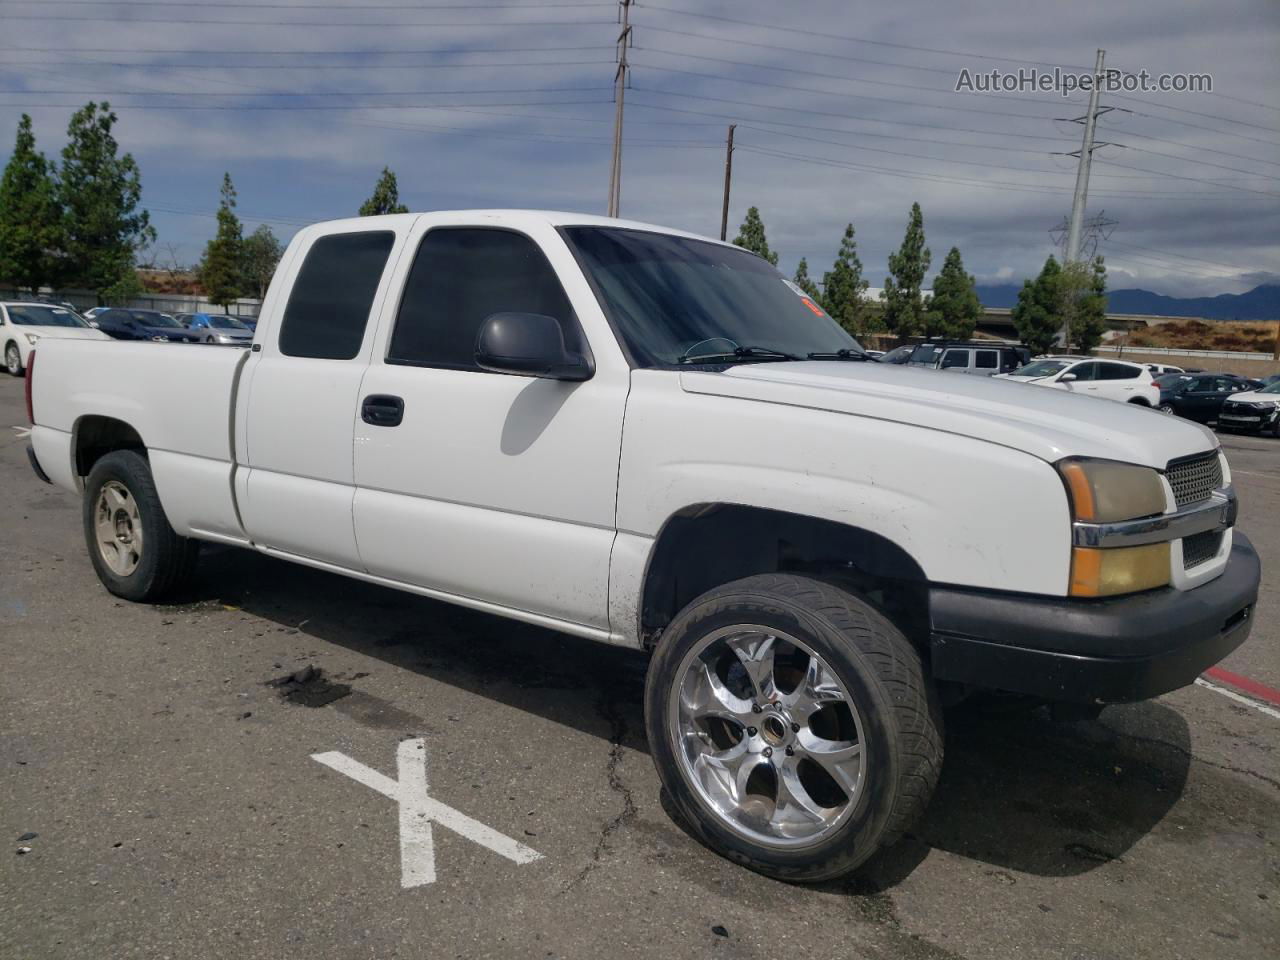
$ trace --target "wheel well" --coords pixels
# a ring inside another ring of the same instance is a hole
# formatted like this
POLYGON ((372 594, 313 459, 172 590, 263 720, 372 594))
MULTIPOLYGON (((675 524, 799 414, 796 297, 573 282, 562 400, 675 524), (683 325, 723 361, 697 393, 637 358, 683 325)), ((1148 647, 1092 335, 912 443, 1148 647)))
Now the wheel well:
POLYGON ((82 477, 87 476, 96 462, 107 453, 123 449, 134 450, 146 456, 146 448, 140 436, 135 429, 125 422, 114 418, 94 415, 81 418, 77 423, 75 433, 75 459, 77 474, 82 477))
POLYGON ((853 526, 788 512, 731 504, 698 504, 682 510, 666 522, 651 553, 641 598, 640 629, 645 644, 652 646, 679 610, 699 595, 721 584, 760 573, 787 572, 808 575, 849 589, 878 608, 914 642, 926 649, 929 625, 927 580, 919 564, 902 548, 881 535, 853 526))
POLYGON ((1151 406, 1150 402, 1145 399, 1138 397, 1136 397, 1129 400, 1128 402, 1132 404, 1150 407, 1151 406))

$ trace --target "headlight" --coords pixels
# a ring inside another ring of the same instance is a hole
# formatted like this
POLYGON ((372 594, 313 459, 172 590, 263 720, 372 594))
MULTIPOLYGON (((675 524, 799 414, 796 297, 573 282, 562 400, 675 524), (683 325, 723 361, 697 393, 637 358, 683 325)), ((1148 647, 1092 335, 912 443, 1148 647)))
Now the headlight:
POLYGON ((229 344, 233 342, 233 338, 229 336, 219 334, 216 338, 218 343, 223 344, 229 344))
MULTIPOLYGON (((1164 513, 1166 506, 1165 492, 1157 472, 1150 468, 1102 460, 1073 459, 1060 462, 1058 468, 1067 487, 1074 522, 1099 524, 1123 522, 1164 513)), ((1073 547, 1069 594, 1078 597, 1101 597, 1141 591, 1167 585, 1170 579, 1170 544, 1165 542, 1131 547, 1107 548, 1073 547)))
POLYGON ((36 334, 29 333, 25 333, 24 335, 29 345, 35 345, 40 338, 40 335, 36 334))
POLYGON ((153 335, 150 339, 155 342, 167 342, 168 340, 167 336, 157 335, 153 335))
POLYGON ((1125 521, 1164 513, 1166 506, 1165 492, 1157 472, 1150 468, 1104 460, 1071 459, 1062 461, 1057 466, 1068 487, 1074 520, 1085 522, 1100 523, 1125 521))

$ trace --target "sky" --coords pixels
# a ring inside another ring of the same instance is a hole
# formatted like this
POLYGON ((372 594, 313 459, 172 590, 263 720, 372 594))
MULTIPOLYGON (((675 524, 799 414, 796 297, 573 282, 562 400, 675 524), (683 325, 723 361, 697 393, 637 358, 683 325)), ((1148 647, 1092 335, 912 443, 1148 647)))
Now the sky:
MULTIPOLYGON (((960 72, 1082 70, 1105 48, 1107 65, 1130 72, 1210 74, 1213 93, 1104 93, 1092 175, 1087 213, 1116 221, 1099 240, 1113 289, 1138 286, 1178 297, 1233 293, 1280 279, 1280 8, 1276 0, 1219 0, 1212 4, 1158 0, 1002 0, 938 2, 643 0, 631 7, 630 85, 626 94, 621 216, 718 236, 728 123, 736 123, 729 239, 751 204, 759 208, 782 269, 791 274, 802 255, 817 279, 831 266, 846 222, 853 222, 866 277, 879 287, 889 254, 901 241, 911 202, 921 203, 935 273, 953 244, 981 283, 1021 282, 1057 250, 1051 231, 1069 212, 1079 149, 1088 96, 1050 91, 956 92, 960 72)), ((118 0, 0 0, 0 147, 6 160, 21 113, 32 114, 39 148, 56 156, 71 112, 89 99, 108 100, 119 116, 116 137, 141 165, 144 202, 158 231, 157 263, 194 264, 212 232, 222 173, 231 172, 247 231, 266 221, 283 240, 308 222, 353 215, 386 165, 397 173, 402 200, 413 210, 519 206, 605 213, 610 165, 618 4, 588 0, 317 0, 118 0)))

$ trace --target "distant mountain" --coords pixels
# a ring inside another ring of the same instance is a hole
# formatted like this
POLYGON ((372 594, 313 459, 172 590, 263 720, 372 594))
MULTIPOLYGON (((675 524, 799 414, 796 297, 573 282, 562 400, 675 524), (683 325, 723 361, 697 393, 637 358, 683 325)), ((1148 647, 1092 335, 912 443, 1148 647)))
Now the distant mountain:
MULTIPOLYGON (((1160 316, 1196 317, 1221 320, 1280 320, 1280 284, 1263 284, 1243 294, 1224 294, 1212 297, 1182 298, 1160 295, 1143 289, 1125 289, 1110 291, 1108 298, 1108 311, 1115 313, 1160 316)), ((977 286, 978 296, 984 305, 994 307, 1012 307, 1016 302, 1020 285, 1007 284, 981 285, 977 286)))

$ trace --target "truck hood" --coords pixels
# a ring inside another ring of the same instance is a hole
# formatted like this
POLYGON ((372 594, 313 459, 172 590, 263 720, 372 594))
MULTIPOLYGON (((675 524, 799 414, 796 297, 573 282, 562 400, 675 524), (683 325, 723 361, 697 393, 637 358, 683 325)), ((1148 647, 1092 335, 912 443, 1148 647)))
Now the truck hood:
POLYGON ((746 363, 721 372, 681 371, 680 380, 686 392, 789 405, 871 418, 956 434, 1017 449, 1052 463, 1066 456, 1085 456, 1135 463, 1162 469, 1173 459, 1218 448, 1217 438, 1207 428, 1137 405, 1040 388, 1020 382, 861 362, 833 361, 746 363))

